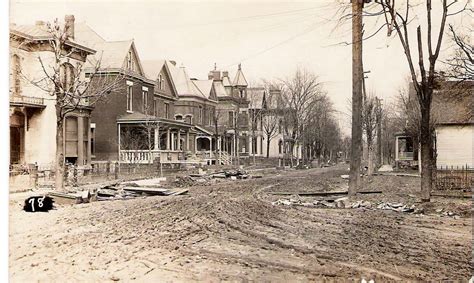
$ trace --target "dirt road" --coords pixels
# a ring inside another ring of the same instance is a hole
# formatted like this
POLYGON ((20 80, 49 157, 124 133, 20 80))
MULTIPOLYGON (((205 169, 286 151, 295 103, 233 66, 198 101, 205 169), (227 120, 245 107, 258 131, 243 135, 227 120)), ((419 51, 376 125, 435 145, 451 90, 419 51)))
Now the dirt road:
MULTIPOLYGON (((258 179, 220 183, 213 186, 191 187, 188 195, 165 197, 151 197, 120 201, 110 201, 62 207, 48 213, 27 213, 22 211, 17 200, 10 201, 10 277, 13 282, 36 281, 124 281, 135 280, 145 282, 223 281, 272 281, 276 282, 315 281, 326 279, 360 278, 380 280, 440 280, 467 279, 471 277, 472 222, 470 201, 435 200, 425 208, 428 213, 438 207, 460 207, 466 212, 462 218, 442 217, 436 214, 420 215, 383 210, 351 209, 330 209, 271 205, 278 198, 270 192, 308 190, 318 191, 339 190, 348 184, 338 176, 347 172, 345 166, 341 167, 285 172, 280 175, 258 179)), ((418 180, 410 178, 380 176, 367 181, 366 187, 385 190, 384 197, 397 201, 416 202, 418 180)))

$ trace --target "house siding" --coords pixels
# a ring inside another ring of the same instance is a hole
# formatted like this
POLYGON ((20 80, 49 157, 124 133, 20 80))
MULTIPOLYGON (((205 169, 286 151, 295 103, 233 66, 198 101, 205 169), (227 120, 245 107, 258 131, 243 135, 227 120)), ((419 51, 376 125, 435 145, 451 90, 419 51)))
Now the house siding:
POLYGON ((437 126, 436 131, 437 164, 438 167, 464 166, 474 167, 474 151, 474 125, 443 125, 437 126))

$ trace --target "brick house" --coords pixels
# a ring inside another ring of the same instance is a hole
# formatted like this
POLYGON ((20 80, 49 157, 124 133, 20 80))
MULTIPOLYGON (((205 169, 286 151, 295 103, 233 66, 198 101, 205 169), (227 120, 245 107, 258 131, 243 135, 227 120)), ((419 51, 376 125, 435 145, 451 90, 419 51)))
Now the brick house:
POLYGON ((146 72, 141 62, 133 40, 119 41, 107 41, 102 38, 86 25, 82 24, 79 28, 78 33, 80 39, 95 47, 99 51, 95 58, 101 61, 101 73, 110 76, 121 76, 123 87, 120 91, 109 94, 106 99, 96 104, 96 109, 92 116, 93 148, 93 159, 98 160, 116 160, 129 163, 149 163, 159 156, 162 162, 177 162, 185 159, 184 153, 190 145, 182 140, 189 136, 192 126, 187 122, 174 120, 175 103, 178 98, 172 84, 170 72, 165 64, 157 62, 154 68, 160 70, 156 73, 146 72))
POLYGON ((218 101, 216 109, 218 116, 219 135, 221 136, 220 146, 223 151, 233 157, 237 156, 236 149, 238 147, 240 157, 248 157, 250 148, 248 112, 249 102, 247 95, 247 88, 248 84, 241 68, 240 63, 237 72, 233 81, 231 82, 228 71, 220 71, 215 69, 209 72, 208 78, 213 81, 214 88, 218 101))

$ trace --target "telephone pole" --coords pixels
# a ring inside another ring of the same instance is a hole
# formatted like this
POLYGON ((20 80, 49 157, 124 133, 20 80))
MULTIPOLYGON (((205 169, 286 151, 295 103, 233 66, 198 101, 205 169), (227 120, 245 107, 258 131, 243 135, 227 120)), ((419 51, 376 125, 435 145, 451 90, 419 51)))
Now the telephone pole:
POLYGON ((382 110, 381 101, 382 100, 377 97, 376 98, 376 113, 377 133, 377 165, 379 166, 383 165, 382 150, 382 110))
POLYGON ((360 188, 360 172, 362 149, 362 82, 363 78, 362 57, 362 10, 364 0, 352 0, 352 81, 352 127, 350 173, 348 196, 354 196, 360 188))

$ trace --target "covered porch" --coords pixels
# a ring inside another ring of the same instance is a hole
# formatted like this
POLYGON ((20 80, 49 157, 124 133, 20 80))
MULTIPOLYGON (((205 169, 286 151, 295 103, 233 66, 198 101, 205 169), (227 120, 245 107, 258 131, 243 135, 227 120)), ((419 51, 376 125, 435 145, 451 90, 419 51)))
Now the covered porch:
POLYGON ((147 116, 147 119, 138 119, 135 114, 135 118, 128 116, 117 120, 118 134, 118 140, 119 162, 128 163, 151 163, 155 162, 164 163, 178 163, 185 162, 193 149, 191 137, 194 133, 191 125, 183 122, 147 116))

